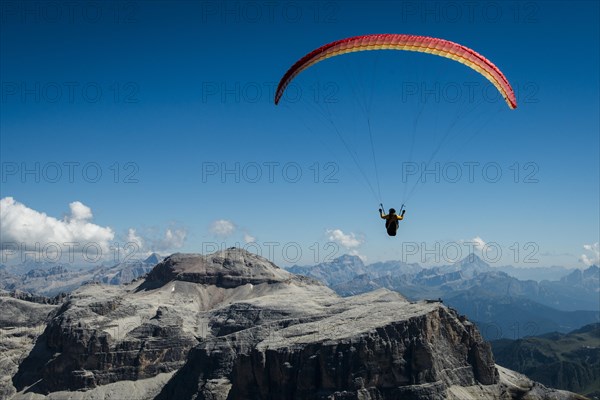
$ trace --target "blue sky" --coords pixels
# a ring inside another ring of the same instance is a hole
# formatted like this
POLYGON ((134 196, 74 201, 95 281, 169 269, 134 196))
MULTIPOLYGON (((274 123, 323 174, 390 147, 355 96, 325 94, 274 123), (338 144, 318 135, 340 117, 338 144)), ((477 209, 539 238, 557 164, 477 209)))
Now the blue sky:
POLYGON ((133 242, 138 253, 203 252, 238 243, 281 264, 310 263, 346 253, 362 255, 368 262, 393 259, 442 264, 475 248, 491 264, 583 266, 598 259, 599 222, 599 6, 597 2, 301 2, 130 2, 90 3, 2 2, 0 152, 2 167, 2 244, 13 256, 54 243, 93 241, 122 248, 133 242), (304 54, 330 41, 367 33, 408 33, 444 38, 467 46, 487 57, 503 71, 517 92, 518 108, 512 112, 483 77, 464 66, 439 57, 402 52, 368 52, 343 56, 322 62, 298 76, 278 107, 273 104, 274 87, 286 70, 304 54), (376 211, 381 200, 388 209, 406 202, 407 213, 397 238, 388 238, 376 211), (430 172, 421 183, 414 184, 425 166, 430 172), (367 121, 371 122, 374 149, 370 144, 367 121))

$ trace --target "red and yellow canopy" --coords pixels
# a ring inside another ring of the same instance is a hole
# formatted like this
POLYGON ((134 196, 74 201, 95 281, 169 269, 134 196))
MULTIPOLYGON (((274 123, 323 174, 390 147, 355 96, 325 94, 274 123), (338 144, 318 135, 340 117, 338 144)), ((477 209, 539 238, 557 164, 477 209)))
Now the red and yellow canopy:
POLYGON ((459 44, 446 40, 432 37, 400 34, 372 34, 353 37, 329 43, 307 54, 294 64, 285 74, 279 83, 275 97, 275 105, 279 102, 287 86, 300 72, 319 62, 328 58, 347 53, 372 50, 402 50, 429 53, 452 59, 468 66, 478 72, 491 82, 500 92, 511 109, 515 109, 517 105, 514 91, 505 76, 492 62, 473 50, 459 44))

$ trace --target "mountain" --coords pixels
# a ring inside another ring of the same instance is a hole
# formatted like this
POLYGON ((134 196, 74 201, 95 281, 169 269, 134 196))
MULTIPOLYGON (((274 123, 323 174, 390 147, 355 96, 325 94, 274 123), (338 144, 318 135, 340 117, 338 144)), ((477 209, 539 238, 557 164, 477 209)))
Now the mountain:
POLYGON ((51 269, 63 265, 60 263, 48 261, 37 261, 33 259, 27 259, 17 264, 11 265, 4 265, 3 270, 8 273, 12 275, 23 275, 33 270, 39 270, 41 271, 51 269))
POLYGON ((145 275, 151 271, 153 267, 159 263, 162 259, 158 254, 153 253, 144 260, 129 260, 125 262, 117 264, 109 268, 100 268, 93 271, 87 281, 116 285, 122 285, 133 281, 145 275))
POLYGON ((294 274, 302 275, 317 279, 329 286, 331 286, 348 281, 359 275, 366 273, 367 271, 363 262, 358 256, 343 255, 330 262, 326 262, 311 266, 300 266, 294 265, 287 270, 294 274))
POLYGON ((128 283, 145 275, 162 259, 158 254, 154 253, 144 260, 129 260, 109 267, 102 265, 95 266, 91 268, 76 268, 55 263, 29 263, 17 266, 8 270, 12 271, 0 270, 0 288, 9 291, 22 291, 44 296, 52 297, 62 293, 67 293, 75 290, 84 284, 90 282, 99 282, 114 285, 120 285, 128 283), (24 265, 36 267, 18 275, 14 273, 25 269, 24 265))
POLYGON ((559 280, 570 273, 572 270, 560 266, 542 267, 529 267, 525 268, 521 267, 517 267, 511 265, 495 267, 498 270, 504 272, 509 275, 520 280, 533 280, 539 282, 546 280, 547 281, 555 281, 559 280))
POLYGON ((569 332, 577 328, 600 320, 600 314, 595 311, 560 311, 525 298, 506 295, 492 295, 477 288, 472 289, 444 299, 446 304, 458 310, 469 317, 472 321, 476 322, 483 336, 488 340, 495 340, 503 338, 515 339, 547 332, 569 332))
POLYGON ((401 261, 391 260, 393 261, 379 262, 367 265, 366 268, 371 276, 375 277, 392 276, 413 275, 419 272, 423 269, 419 264, 413 263, 406 263, 401 261))
POLYGON ((164 259, 164 257, 163 257, 158 254, 154 252, 143 261, 145 264, 154 265, 158 264, 158 263, 164 259))
POLYGON ((577 392, 592 398, 600 398, 600 324, 592 324, 566 334, 554 333, 529 337, 518 340, 501 340, 491 342, 497 363, 525 374, 542 383, 551 384, 563 389, 577 392))
MULTIPOLYGON (((21 344, 22 358, 0 353, 0 366, 12 362, 18 367, 9 371, 11 377, 0 381, 0 392, 12 400, 42 397, 89 399, 126 397, 130 399, 183 399, 243 400, 342 399, 384 400, 404 398, 465 400, 478 398, 527 399, 580 399, 576 394, 547 388, 513 371, 495 365, 489 344, 484 341, 474 325, 455 311, 438 302, 410 302, 397 293, 381 289, 362 295, 343 298, 316 280, 292 274, 263 258, 233 247, 210 255, 175 254, 163 260, 144 278, 123 286, 88 284, 73 292, 61 306, 50 309, 42 335, 32 332, 33 339, 21 344)), ((0 346, 6 346, 7 337, 0 335, 0 346)), ((40 323, 38 318, 31 321, 31 326, 40 323)))
POLYGON ((577 269, 572 272, 566 276, 560 279, 560 283, 574 285, 584 287, 597 292, 600 292, 600 269, 597 265, 593 265, 584 270, 577 269))
POLYGON ((582 271, 576 270, 559 281, 549 281, 519 280, 489 265, 472 253, 464 259, 452 264, 428 268, 391 262, 367 265, 360 264, 360 268, 347 269, 343 277, 352 277, 347 281, 341 281, 338 271, 330 273, 328 264, 319 264, 311 268, 305 266, 301 272, 326 282, 338 282, 329 286, 342 296, 357 295, 381 288, 397 291, 410 300, 441 299, 478 323, 485 338, 494 339, 506 337, 514 339, 527 335, 556 331, 566 333, 576 328, 599 320, 598 268, 594 266, 582 271))
POLYGON ((0 275, 0 288, 9 291, 21 291, 39 295, 51 297, 64 292, 69 292, 75 290, 92 277, 94 269, 75 269, 59 264, 53 264, 52 266, 47 265, 43 268, 32 269, 19 275, 12 274, 0 275))
POLYGON ((0 292, 0 307, 2 311, 0 315, 0 371, 0 399, 9 399, 15 392, 12 382, 12 378, 17 372, 21 363, 33 349, 35 341, 44 330, 50 314, 57 309, 58 305, 39 304, 31 301, 23 300, 12 297, 6 292, 0 292))
POLYGON ((600 267, 593 265, 584 270, 576 269, 568 275, 564 277, 559 281, 544 281, 540 283, 541 290, 539 302, 563 310, 600 310, 600 267))
POLYGON ((492 271, 492 268, 484 261, 479 257, 473 253, 470 253, 467 257, 452 264, 447 266, 435 267, 431 270, 438 271, 443 274, 451 273, 456 272, 460 272, 461 276, 467 278, 471 278, 479 274, 492 271))
POLYGON ((576 270, 560 281, 547 281, 537 282, 533 280, 519 280, 495 268, 491 267, 475 255, 471 255, 463 260, 451 265, 425 269, 413 279, 410 283, 429 290, 433 288, 443 297, 451 297, 461 291, 476 288, 493 296, 501 296, 522 297, 562 311, 574 311, 583 310, 600 311, 600 305, 598 301, 599 281, 600 274, 597 267, 593 266, 584 271, 576 270))
POLYGON ((371 292, 371 291, 386 287, 378 282, 379 279, 374 279, 368 274, 362 274, 355 277, 350 281, 331 286, 334 291, 344 297, 351 296, 371 292))
POLYGON ((413 275, 418 273, 424 269, 417 264, 410 264, 399 261, 390 261, 374 263, 366 266, 358 256, 344 255, 330 262, 326 262, 310 266, 299 266, 295 265, 287 269, 289 272, 314 278, 322 282, 331 287, 345 283, 365 274, 374 279, 381 277, 391 276, 394 277, 406 275, 413 275))

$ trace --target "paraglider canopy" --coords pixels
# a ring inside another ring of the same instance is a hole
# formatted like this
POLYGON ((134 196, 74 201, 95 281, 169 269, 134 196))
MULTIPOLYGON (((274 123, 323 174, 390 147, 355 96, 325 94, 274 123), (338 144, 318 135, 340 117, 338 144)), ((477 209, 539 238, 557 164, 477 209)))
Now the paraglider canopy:
POLYGON ((448 58, 459 62, 475 70, 491 82, 501 94, 510 108, 514 110, 517 106, 516 98, 513 89, 504 75, 493 63, 480 54, 469 48, 447 40, 424 36, 401 34, 373 34, 353 37, 336 41, 325 45, 307 54, 294 64, 285 74, 279 82, 274 101, 277 106, 287 86, 300 72, 319 62, 328 58, 347 53, 372 50, 401 50, 428 53, 448 58))

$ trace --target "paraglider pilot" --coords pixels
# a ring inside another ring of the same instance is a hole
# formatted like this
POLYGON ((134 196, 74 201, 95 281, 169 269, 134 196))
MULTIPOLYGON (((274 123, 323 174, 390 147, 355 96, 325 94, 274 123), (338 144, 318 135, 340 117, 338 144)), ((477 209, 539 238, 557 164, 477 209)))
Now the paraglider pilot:
POLYGON ((381 218, 386 220, 385 224, 387 232, 389 236, 396 236, 396 233, 399 226, 399 220, 403 220, 404 215, 406 210, 402 210, 401 215, 397 215, 394 208, 390 208, 388 214, 386 215, 383 214, 383 211, 380 207, 379 212, 381 218))

